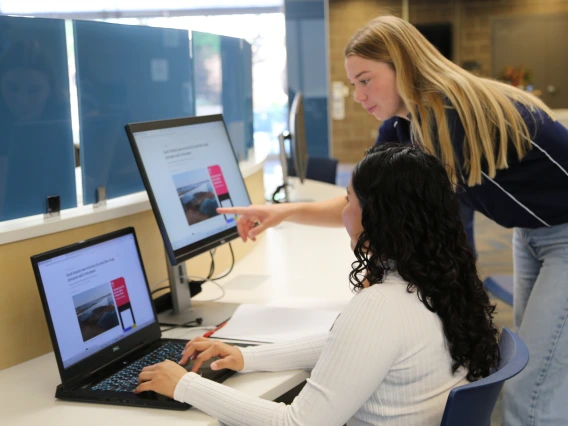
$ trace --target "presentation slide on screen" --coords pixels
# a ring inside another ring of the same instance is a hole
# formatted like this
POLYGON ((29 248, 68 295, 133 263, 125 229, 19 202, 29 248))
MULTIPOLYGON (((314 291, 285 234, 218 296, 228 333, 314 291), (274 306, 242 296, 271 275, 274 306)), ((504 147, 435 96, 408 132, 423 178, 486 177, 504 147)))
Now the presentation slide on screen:
POLYGON ((135 138, 155 199, 174 250, 178 249, 236 226, 236 218, 232 215, 221 215, 216 212, 217 207, 244 206, 250 204, 238 164, 231 147, 225 128, 220 121, 173 128, 135 133, 135 138))
POLYGON ((144 327, 154 321, 153 312, 141 266, 132 236, 126 236, 42 262, 39 266, 63 362, 66 367, 120 340, 138 328, 144 327))

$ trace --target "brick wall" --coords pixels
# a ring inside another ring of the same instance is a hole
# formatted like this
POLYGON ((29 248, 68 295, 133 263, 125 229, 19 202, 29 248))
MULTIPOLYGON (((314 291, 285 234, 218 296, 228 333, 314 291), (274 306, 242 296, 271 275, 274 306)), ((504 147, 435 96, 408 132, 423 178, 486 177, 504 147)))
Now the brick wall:
MULTIPOLYGON (((409 21, 414 24, 452 22, 454 34, 454 61, 461 65, 464 61, 475 60, 481 63, 483 74, 489 75, 491 68, 491 16, 539 15, 568 13, 568 0, 409 0, 409 21)), ((343 50, 353 33, 377 15, 390 13, 401 16, 401 1, 343 0, 329 0, 330 81, 342 81, 348 85, 344 69, 343 50)), ((362 156, 364 150, 372 145, 376 137, 380 123, 354 102, 351 94, 345 100, 345 120, 332 120, 332 132, 333 138, 332 155, 342 162, 350 163, 357 162, 362 156)))
MULTIPOLYGON (((349 85, 345 73, 343 50, 354 32, 375 16, 382 14, 394 14, 400 16, 401 12, 401 1, 395 1, 334 0, 329 0, 329 15, 330 81, 341 81, 349 85)), ((365 111, 361 106, 353 101, 351 86, 349 86, 351 94, 345 100, 345 120, 332 120, 332 128, 333 138, 332 155, 342 162, 351 163, 357 162, 362 158, 365 149, 371 146, 376 138, 379 122, 365 111)))

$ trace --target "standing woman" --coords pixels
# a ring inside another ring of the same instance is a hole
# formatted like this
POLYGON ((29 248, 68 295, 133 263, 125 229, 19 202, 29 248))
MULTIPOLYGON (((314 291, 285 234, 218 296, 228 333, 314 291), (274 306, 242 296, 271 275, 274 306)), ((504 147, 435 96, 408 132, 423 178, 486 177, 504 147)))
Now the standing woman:
MULTIPOLYGON (((345 64, 347 76, 354 88, 354 100, 382 122, 377 143, 395 141, 422 145, 449 166, 448 173, 455 182, 460 201, 505 227, 514 228, 514 320, 516 329, 529 348, 531 359, 524 371, 505 385, 504 402, 504 421, 507 426, 546 425, 565 425, 568 417, 568 361, 568 181, 568 130, 554 120, 552 112, 542 101, 514 87, 472 75, 445 58, 408 22, 394 16, 383 16, 373 20, 355 34, 345 48, 345 64)), ((270 206, 254 206, 247 209, 223 209, 219 211, 240 214, 239 231, 244 240, 252 239, 266 228, 287 220, 305 224, 339 226, 344 201, 337 198, 323 202, 270 206)))

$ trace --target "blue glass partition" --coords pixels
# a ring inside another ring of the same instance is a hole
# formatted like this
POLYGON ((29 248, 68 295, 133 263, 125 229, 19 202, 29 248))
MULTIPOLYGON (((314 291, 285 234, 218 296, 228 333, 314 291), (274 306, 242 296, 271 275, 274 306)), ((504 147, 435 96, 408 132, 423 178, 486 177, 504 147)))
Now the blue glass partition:
POLYGON ((316 157, 320 156, 329 157, 328 85, 326 76, 328 67, 327 50, 327 35, 324 0, 284 0, 286 27, 287 66, 289 99, 290 106, 296 92, 301 91, 303 95, 306 136, 309 155, 316 157))
POLYGON ((205 115, 215 113, 223 114, 236 155, 241 160, 246 159, 247 149, 253 146, 253 116, 252 93, 252 52, 250 44, 241 39, 198 32, 193 32, 192 36, 197 115, 205 115))
POLYGON ((189 32, 182 30, 81 21, 74 21, 81 143, 81 159, 83 178, 83 199, 85 204, 97 202, 97 187, 105 186, 107 199, 145 190, 123 126, 128 123, 191 116, 195 114, 192 86, 189 32))
POLYGON ((59 196, 61 209, 76 207, 76 193, 74 169, 74 154, 69 95, 68 65, 64 21, 60 20, 0 16, 0 220, 6 220, 38 214, 47 213, 46 202, 48 196, 59 196))
POLYGON ((191 36, 192 44, 193 59, 196 114, 198 116, 223 113, 222 96, 222 75, 221 36, 212 34, 193 31, 191 36))
POLYGON ((252 45, 243 40, 241 52, 243 60, 244 79, 243 86, 244 84, 245 98, 244 120, 245 130, 245 148, 247 151, 254 146, 254 130, 253 87, 252 60, 252 45))

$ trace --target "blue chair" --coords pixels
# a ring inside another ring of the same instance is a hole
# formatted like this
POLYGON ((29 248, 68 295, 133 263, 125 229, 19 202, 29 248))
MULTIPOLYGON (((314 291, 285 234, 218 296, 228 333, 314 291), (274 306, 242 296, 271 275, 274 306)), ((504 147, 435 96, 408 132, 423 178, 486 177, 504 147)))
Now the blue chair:
POLYGON ((524 369, 529 359, 528 349, 521 339, 507 328, 503 328, 499 344, 501 359, 498 368, 487 377, 478 381, 452 389, 449 394, 442 420, 441 426, 490 426, 491 416, 499 394, 505 381, 515 376, 524 369))
MULTIPOLYGON (((308 179, 319 181, 332 184, 336 183, 338 160, 334 158, 324 157, 314 157, 310 156, 308 159, 306 177, 308 179)), ((295 170, 293 161, 288 158, 288 176, 297 176, 295 170)))
POLYGON ((483 283, 485 288, 496 297, 511 306, 513 305, 513 276, 507 275, 493 275, 486 278, 483 283))

